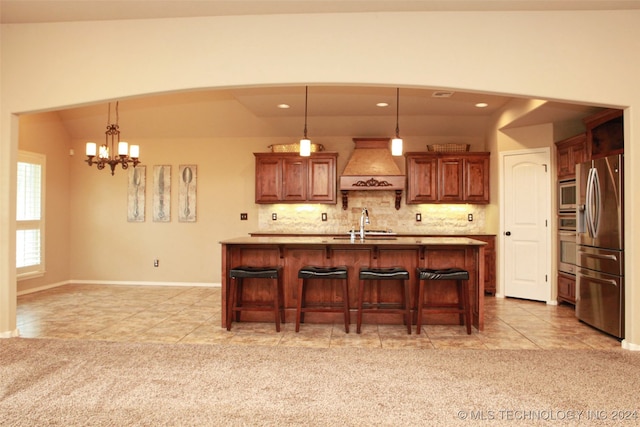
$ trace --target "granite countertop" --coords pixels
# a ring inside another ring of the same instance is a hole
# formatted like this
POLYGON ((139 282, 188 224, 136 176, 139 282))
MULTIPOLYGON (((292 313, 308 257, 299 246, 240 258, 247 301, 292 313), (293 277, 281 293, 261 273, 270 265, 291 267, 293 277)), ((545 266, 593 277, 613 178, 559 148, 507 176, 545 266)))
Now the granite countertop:
POLYGON ((221 241, 220 244, 229 244, 240 245, 255 244, 266 245, 270 244, 297 245, 357 245, 414 246, 482 246, 487 244, 484 242, 466 237, 449 236, 435 237, 404 237, 400 235, 396 236, 371 236, 362 241, 356 236, 355 240, 352 243, 349 236, 345 236, 333 237, 332 235, 320 236, 269 236, 240 237, 221 241))

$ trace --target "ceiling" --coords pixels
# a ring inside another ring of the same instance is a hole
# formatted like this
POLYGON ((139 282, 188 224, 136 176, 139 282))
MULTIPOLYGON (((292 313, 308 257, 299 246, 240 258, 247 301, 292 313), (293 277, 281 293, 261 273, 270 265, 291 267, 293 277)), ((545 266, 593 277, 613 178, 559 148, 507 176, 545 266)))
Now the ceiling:
MULTIPOLYGON (((260 14, 378 12, 387 11, 429 11, 556 10, 640 9, 640 0, 617 1, 613 0, 533 0, 529 1, 511 0, 385 0, 308 0, 304 1, 240 0, 223 1, 213 0, 0 0, 0 19, 3 24, 128 19, 260 14)), ((156 137, 160 134, 169 137, 252 136, 299 137, 302 132, 304 117, 304 87, 294 86, 244 88, 177 93, 140 98, 120 100, 121 128, 130 137, 156 137), (290 104, 289 110, 276 108, 281 103, 290 104)), ((396 88, 375 86, 310 86, 308 98, 309 135, 318 136, 392 136, 396 123, 396 88), (387 108, 376 107, 377 102, 388 102, 387 108)), ((480 93, 453 92, 447 97, 440 88, 400 88, 398 115, 401 135, 475 136, 484 134, 484 128, 490 116, 513 98, 480 93), (486 108, 474 107, 479 102, 488 103, 486 108)), ((72 138, 100 138, 107 121, 107 103, 59 111, 72 138)), ((513 124, 521 126, 581 119, 597 109, 591 107, 551 102, 513 124)))
POLYGON ((184 17, 236 15, 288 14, 301 13, 349 13, 394 11, 399 12, 444 11, 482 11, 517 10, 524 11, 547 10, 599 10, 640 9, 640 1, 636 0, 447 0, 307 0, 300 1, 282 0, 79 0, 0 0, 0 23, 28 23, 100 20, 144 19, 184 17))

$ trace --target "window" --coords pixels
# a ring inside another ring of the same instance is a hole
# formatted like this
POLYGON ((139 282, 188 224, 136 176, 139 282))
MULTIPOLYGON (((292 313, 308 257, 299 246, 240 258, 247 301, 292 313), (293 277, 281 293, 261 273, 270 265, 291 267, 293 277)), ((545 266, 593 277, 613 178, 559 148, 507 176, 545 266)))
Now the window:
POLYGON ((45 155, 21 151, 18 153, 17 176, 17 195, 16 212, 17 228, 16 243, 16 259, 17 275, 19 279, 39 276, 44 274, 44 199, 45 155))

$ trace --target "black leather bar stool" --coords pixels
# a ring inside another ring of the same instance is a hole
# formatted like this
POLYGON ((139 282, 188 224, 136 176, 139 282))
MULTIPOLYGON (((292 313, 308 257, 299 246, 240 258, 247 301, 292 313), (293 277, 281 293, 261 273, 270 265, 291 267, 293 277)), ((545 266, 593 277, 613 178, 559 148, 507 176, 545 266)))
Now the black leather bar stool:
POLYGON ((234 312, 236 316, 235 322, 240 322, 241 311, 273 311, 275 320, 276 331, 280 333, 280 322, 285 323, 283 282, 282 273, 282 267, 276 266, 255 267, 249 266, 239 266, 231 269, 229 274, 231 279, 231 284, 227 298, 228 302, 226 324, 227 330, 231 330, 234 312), (271 302, 246 304, 243 300, 243 279, 272 279, 273 286, 272 291, 273 299, 271 302))
POLYGON ((471 306, 469 296, 469 274, 466 270, 455 268, 437 270, 424 268, 418 268, 417 272, 419 283, 418 300, 416 304, 417 310, 417 319, 416 324, 417 334, 420 334, 421 330, 423 311, 430 313, 459 313, 461 325, 466 323, 467 334, 471 334, 471 306), (425 288, 430 281, 442 281, 449 280, 455 281, 457 289, 458 302, 454 304, 435 303, 425 304, 424 300, 425 292, 425 288))
POLYGON ((390 313, 403 314, 408 334, 411 334, 411 321, 409 281, 409 272, 405 269, 400 267, 380 268, 363 268, 359 269, 359 289, 357 313, 357 333, 361 333, 362 313, 390 313), (372 281, 384 281, 385 283, 389 281, 401 281, 401 286, 403 286, 402 299, 400 304, 395 303, 375 302, 364 302, 364 291, 365 283, 372 283, 372 281))
POLYGON ((342 312, 344 316, 345 333, 349 332, 350 317, 349 312, 348 277, 347 266, 330 267, 308 266, 303 266, 298 273, 298 295, 295 331, 299 333, 300 323, 304 321, 304 312, 342 312), (311 306, 307 306, 306 301, 306 291, 309 284, 308 280, 342 280, 342 293, 343 299, 342 303, 338 305, 327 302, 311 306))

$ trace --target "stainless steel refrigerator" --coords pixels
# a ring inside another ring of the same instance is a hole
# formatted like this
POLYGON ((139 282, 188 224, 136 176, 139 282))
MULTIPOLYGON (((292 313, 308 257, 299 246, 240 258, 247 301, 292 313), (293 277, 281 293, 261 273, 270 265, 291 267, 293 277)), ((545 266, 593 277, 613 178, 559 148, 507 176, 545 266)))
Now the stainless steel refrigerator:
POLYGON ((582 321, 618 338, 624 338, 624 218, 623 155, 614 155, 577 165, 576 173, 577 203, 577 234, 576 315, 582 321))

